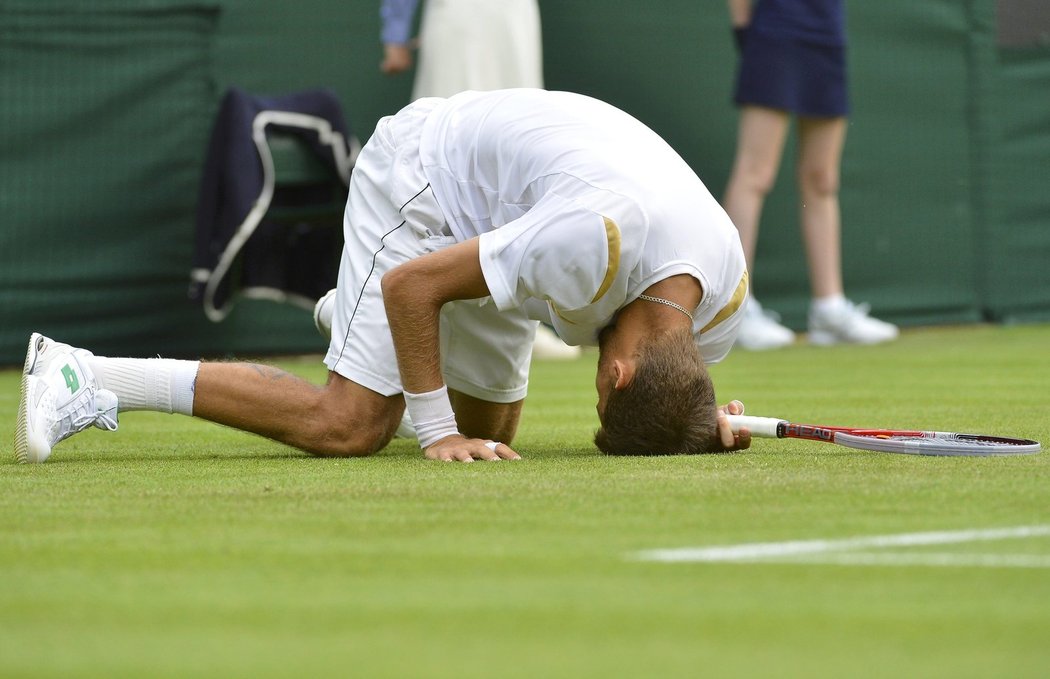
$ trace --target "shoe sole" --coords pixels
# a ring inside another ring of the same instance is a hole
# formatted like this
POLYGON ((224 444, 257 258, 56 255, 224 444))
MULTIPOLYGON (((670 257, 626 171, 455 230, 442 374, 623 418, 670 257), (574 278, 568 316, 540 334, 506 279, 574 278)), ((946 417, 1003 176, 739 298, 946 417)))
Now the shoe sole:
POLYGON ((27 416, 29 391, 28 378, 35 364, 38 354, 37 343, 42 336, 38 333, 32 333, 27 348, 21 382, 21 394, 18 412, 14 442, 15 446, 15 456, 18 462, 23 464, 29 462, 29 447, 28 420, 27 416))
POLYGON ((733 346, 748 351, 769 351, 792 346, 795 342, 794 338, 789 341, 772 343, 762 343, 738 342, 733 346))
POLYGON ((821 331, 810 331, 807 337, 809 344, 817 346, 831 346, 841 344, 849 344, 861 346, 867 346, 889 342, 895 340, 899 336, 895 335, 888 337, 883 337, 875 339, 855 340, 844 339, 834 334, 821 331))
POLYGON ((812 345, 821 346, 832 346, 843 342, 834 334, 817 331, 810 331, 807 336, 808 343, 812 345))

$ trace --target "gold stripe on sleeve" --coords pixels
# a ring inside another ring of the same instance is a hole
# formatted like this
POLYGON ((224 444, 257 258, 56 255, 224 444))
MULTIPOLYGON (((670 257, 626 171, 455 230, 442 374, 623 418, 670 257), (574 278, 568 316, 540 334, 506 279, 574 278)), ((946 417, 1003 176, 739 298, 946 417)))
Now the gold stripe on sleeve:
POLYGON ((608 251, 608 264, 606 272, 602 282, 598 290, 590 303, 592 304, 598 301, 610 288, 618 272, 620 263, 621 247, 621 236, 620 231, 616 223, 612 220, 603 216, 607 239, 608 251))
POLYGON ((715 327, 738 310, 745 299, 748 291, 749 277, 748 272, 745 270, 735 291, 729 302, 724 306, 706 326, 701 329, 701 334, 710 330, 715 327))
POLYGON ((576 322, 568 318, 562 314, 560 310, 557 306, 553 301, 548 299, 548 303, 552 311, 561 319, 565 322, 572 325, 576 325, 576 322))

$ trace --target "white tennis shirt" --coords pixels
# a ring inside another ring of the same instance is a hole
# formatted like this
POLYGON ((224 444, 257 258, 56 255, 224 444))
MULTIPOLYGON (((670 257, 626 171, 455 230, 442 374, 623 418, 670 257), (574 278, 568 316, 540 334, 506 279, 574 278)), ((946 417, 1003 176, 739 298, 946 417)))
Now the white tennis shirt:
POLYGON ((747 292, 746 268, 738 234, 727 215, 689 166, 662 138, 630 115, 596 99, 572 93, 521 89, 490 92, 466 92, 452 97, 429 114, 422 132, 420 151, 424 173, 457 240, 479 237, 481 266, 493 299, 499 309, 523 308, 530 318, 550 323, 568 344, 596 344, 598 332, 612 321, 617 311, 658 281, 682 273, 698 279, 704 294, 694 313, 694 328, 705 362, 721 361, 733 344, 747 292))

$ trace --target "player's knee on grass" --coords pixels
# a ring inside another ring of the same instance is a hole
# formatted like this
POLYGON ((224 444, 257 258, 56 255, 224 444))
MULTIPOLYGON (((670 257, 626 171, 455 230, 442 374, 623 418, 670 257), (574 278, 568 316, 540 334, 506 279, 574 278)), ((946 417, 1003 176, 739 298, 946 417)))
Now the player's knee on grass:
POLYGON ((392 438, 392 434, 368 425, 364 424, 357 427, 339 426, 330 428, 317 438, 317 443, 307 451, 315 455, 323 457, 365 457, 377 452, 386 446, 392 438))
POLYGON ((304 449, 311 454, 326 457, 364 457, 379 451, 391 441, 400 422, 402 409, 394 402, 361 404, 331 397, 324 399, 307 424, 304 449))

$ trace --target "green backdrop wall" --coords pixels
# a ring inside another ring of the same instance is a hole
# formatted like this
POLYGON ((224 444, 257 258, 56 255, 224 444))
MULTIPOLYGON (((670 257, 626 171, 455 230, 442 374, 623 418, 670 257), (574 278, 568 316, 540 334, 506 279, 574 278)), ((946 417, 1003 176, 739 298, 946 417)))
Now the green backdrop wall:
MULTIPOLYGON (((186 296, 193 243, 194 209, 207 139, 219 99, 231 84, 264 95, 328 86, 340 96, 352 127, 364 140, 379 117, 396 111, 409 98, 409 77, 389 79, 378 74, 378 0, 0 0, 0 364, 17 364, 32 329, 112 355, 225 355, 321 351, 307 311, 267 302, 241 301, 226 322, 212 325, 186 296)), ((848 294, 871 303, 879 315, 904 324, 1050 319, 1050 41, 1050 13, 1024 9, 1026 0, 891 0, 876 2, 848 1, 853 113, 843 168, 844 259, 848 294), (1004 16, 1030 11, 1028 38, 1004 35, 1004 16)), ((666 137, 719 196, 732 161, 736 115, 729 102, 735 59, 723 1, 541 0, 547 85, 602 97, 633 113, 666 137)), ((792 325, 802 327, 808 297, 790 160, 789 156, 766 209, 756 265, 755 290, 792 325)))

